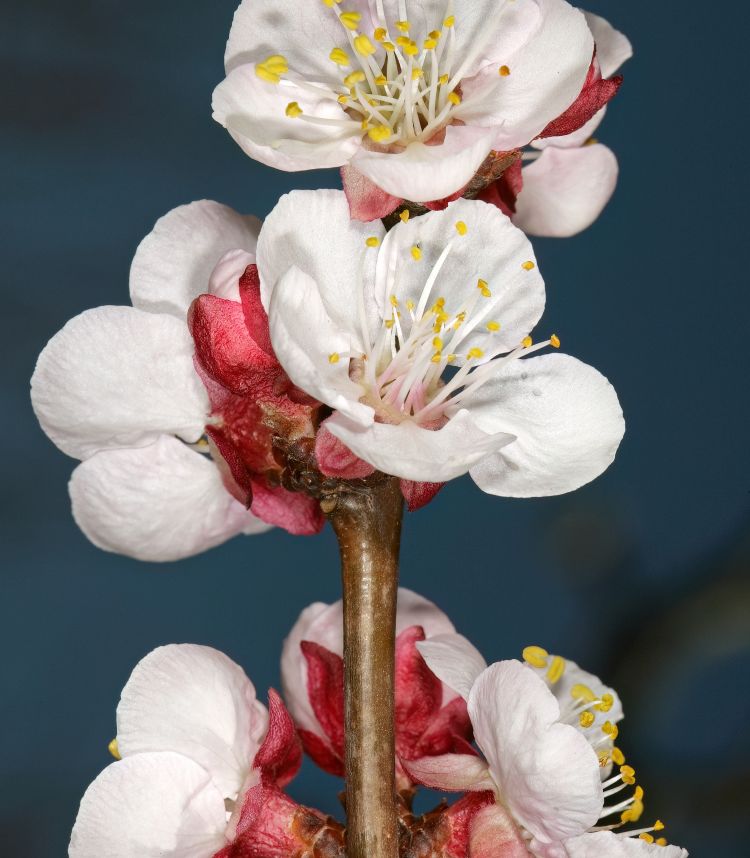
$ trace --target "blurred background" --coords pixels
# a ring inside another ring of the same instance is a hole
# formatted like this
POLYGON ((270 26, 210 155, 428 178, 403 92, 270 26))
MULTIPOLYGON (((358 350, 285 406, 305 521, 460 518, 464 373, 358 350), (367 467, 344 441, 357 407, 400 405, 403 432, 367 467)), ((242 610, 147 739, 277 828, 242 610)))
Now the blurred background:
MULTIPOLYGON (((575 659, 619 689, 627 707, 621 743, 646 790, 647 818, 663 818, 670 840, 688 846, 693 855, 747 856, 747 804, 750 797, 750 581, 750 478, 748 474, 748 282, 738 263, 746 240, 745 96, 731 90, 746 75, 742 34, 750 16, 745 5, 723 15, 708 14, 704 4, 593 0, 588 5, 631 36, 637 55, 624 69, 625 83, 598 135, 621 159, 621 185, 596 226, 572 240, 535 242, 549 292, 545 327, 559 331, 567 350, 605 372, 619 392, 629 428, 615 465, 592 485, 570 496, 526 502, 484 496, 468 479, 452 483, 429 508, 406 518, 401 582, 440 604, 490 660, 516 656, 530 642, 575 659)), ((284 175, 250 161, 210 117, 211 90, 223 78, 222 52, 236 0, 197 3, 106 0, 34 0, 3 4, 0 162, 2 166, 2 407, 4 415, 0 621, 0 852, 9 858, 64 856, 80 796, 108 759, 118 695, 134 664, 163 642, 213 644, 241 662, 262 693, 279 683, 279 646, 300 610, 312 601, 338 599, 338 558, 331 532, 307 540, 279 532, 236 540, 197 559, 154 567, 100 552, 86 541, 71 519, 66 483, 74 464, 55 449, 37 427, 29 405, 28 384, 38 352, 67 319, 90 306, 128 303, 128 269, 134 249, 159 216, 178 204, 208 196, 263 217, 282 193, 295 187, 338 186, 338 173, 284 175)), ((339 783, 306 764, 292 791, 299 800, 336 813, 339 783)))

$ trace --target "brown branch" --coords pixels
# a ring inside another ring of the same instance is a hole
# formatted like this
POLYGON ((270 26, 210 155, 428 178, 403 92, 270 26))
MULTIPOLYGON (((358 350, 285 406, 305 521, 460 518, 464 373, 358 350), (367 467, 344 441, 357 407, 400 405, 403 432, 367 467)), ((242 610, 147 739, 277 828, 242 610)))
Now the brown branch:
POLYGON ((331 522, 339 542, 343 580, 345 681, 347 858, 397 858, 399 834, 395 795, 394 688, 395 629, 399 553, 403 503, 398 480, 389 476, 375 482, 346 489, 324 499, 322 505, 331 522))

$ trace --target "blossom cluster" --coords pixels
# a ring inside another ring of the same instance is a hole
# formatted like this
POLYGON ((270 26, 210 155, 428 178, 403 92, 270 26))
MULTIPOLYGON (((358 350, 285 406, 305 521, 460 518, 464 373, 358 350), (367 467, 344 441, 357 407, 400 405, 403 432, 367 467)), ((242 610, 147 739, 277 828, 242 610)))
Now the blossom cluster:
MULTIPOLYGON (((436 605, 410 591, 400 589, 397 622, 395 719, 401 855, 410 858, 631 858, 686 858, 686 851, 666 844, 659 819, 643 826, 644 793, 617 743, 623 708, 616 692, 575 664, 534 645, 523 650, 523 660, 504 660, 490 666, 436 605), (412 810, 413 797, 421 786, 459 793, 458 800, 419 817, 412 810)), ((258 701, 254 687, 238 664, 213 648, 173 644, 153 651, 138 664, 123 691, 117 711, 117 735, 110 748, 118 760, 100 774, 84 795, 71 839, 70 858, 142 858, 155 855, 188 858, 288 858, 296 856, 344 857, 345 825, 292 799, 286 789, 300 767, 303 750, 327 772, 341 776, 344 740, 341 602, 331 605, 315 603, 303 611, 284 644, 281 662, 284 699, 270 690, 268 709, 258 701)))

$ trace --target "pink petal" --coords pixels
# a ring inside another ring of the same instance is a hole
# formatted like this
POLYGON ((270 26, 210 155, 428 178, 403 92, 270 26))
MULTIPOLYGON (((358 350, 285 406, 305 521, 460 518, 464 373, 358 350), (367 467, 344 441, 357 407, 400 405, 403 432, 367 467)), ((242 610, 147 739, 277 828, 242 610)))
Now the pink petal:
POLYGON ((266 354, 273 355, 273 350, 271 345, 268 318, 266 311, 262 303, 260 293, 260 280, 257 265, 248 265, 239 281, 239 291, 246 325, 252 339, 266 354))
POLYGON ((603 80, 597 61, 593 59, 585 83, 577 99, 564 113, 548 124, 539 136, 542 138, 567 135, 577 130, 587 123, 591 118, 615 96, 622 82, 622 75, 603 80))
POLYGON ((439 790, 461 792, 494 790, 495 785, 490 775, 486 762, 474 754, 448 754, 426 757, 417 760, 401 760, 403 767, 414 782, 439 790))
POLYGON ((422 735, 428 728, 432 719, 438 712, 442 698, 442 683, 429 669, 416 647, 416 643, 425 639, 424 630, 417 625, 400 632, 396 640, 395 693, 395 721, 397 754, 407 759, 412 757, 422 735))
POLYGON ((472 818, 470 828, 470 852, 471 858, 528 858, 529 853, 526 844, 513 820, 505 809, 500 804, 493 804, 483 808, 472 818))
POLYGON ((375 470, 373 466, 356 456, 346 445, 329 432, 323 422, 317 434, 315 449, 315 454, 319 469, 326 476, 344 479, 358 479, 365 478, 373 474, 375 470))
POLYGON ((316 499, 304 494, 290 491, 280 486, 270 486, 264 478, 255 476, 252 480, 252 500, 250 508, 252 513, 266 523, 281 527, 294 535, 313 535, 319 533, 325 525, 325 518, 316 499))
POLYGON ((409 511, 413 512, 425 506, 431 501, 447 483, 421 482, 409 480, 400 480, 400 486, 401 492, 406 502, 409 511))
POLYGON ((309 699, 316 717, 329 740, 334 751, 342 760, 344 753, 344 676, 343 659, 318 644, 303 640, 300 646, 307 664, 307 683, 309 699))
POLYGON ((291 717, 279 695, 272 688, 269 692, 269 717, 267 733, 253 761, 253 768, 260 770, 263 779, 267 779, 283 787, 291 781, 299 770, 302 759, 302 747, 291 717))
POLYGON ((392 195, 383 190, 372 181, 349 164, 341 168, 341 174, 343 189, 350 207, 351 219, 367 222, 381 219, 391 213, 403 203, 403 199, 392 195))

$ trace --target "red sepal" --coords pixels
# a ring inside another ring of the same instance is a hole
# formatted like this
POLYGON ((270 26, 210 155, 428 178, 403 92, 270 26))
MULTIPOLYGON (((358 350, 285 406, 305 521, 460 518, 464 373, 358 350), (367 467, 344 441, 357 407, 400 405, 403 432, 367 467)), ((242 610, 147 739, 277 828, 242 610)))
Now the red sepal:
POLYGON ((253 761, 253 768, 260 771, 262 780, 283 787, 292 780, 300 768, 302 760, 302 747, 292 719, 282 700, 275 690, 269 689, 269 720, 266 735, 253 761))
POLYGON ((501 177, 483 189, 477 198, 487 203, 497 206, 506 216, 511 217, 516 211, 517 198, 523 188, 522 163, 519 158, 505 170, 501 177))
POLYGON ((302 641, 300 647, 307 664, 307 680, 308 696, 315 715, 329 741, 333 753, 343 760, 345 741, 344 700, 344 673, 343 658, 314 642, 302 641))
POLYGON ((494 795, 490 792, 468 793, 444 811, 443 817, 450 827, 451 835, 445 847, 446 854, 452 858, 469 858, 469 848, 471 828, 474 818, 482 809, 495 803, 494 795))
POLYGON ((324 771, 338 777, 345 777, 345 768, 343 759, 339 757, 324 738, 313 732, 297 728, 305 753, 324 771))
POLYGON ((447 483, 419 482, 401 479, 400 484, 401 493, 406 502, 408 510, 412 512, 422 508, 430 502, 447 483))
POLYGON ((305 494, 289 491, 281 486, 271 486, 265 477, 254 476, 251 480, 251 496, 250 511, 267 524, 281 527, 293 535, 315 535, 323 529, 326 520, 316 499, 305 494))
POLYGON ((581 128, 603 107, 615 96, 623 80, 622 76, 617 76, 607 79, 602 78, 598 63, 595 56, 590 66, 586 80, 578 97, 568 109, 556 119, 549 123, 539 136, 543 138, 567 135, 581 128))
POLYGON ((400 632, 396 640, 395 669, 395 726, 397 754, 405 759, 411 759, 419 745, 421 737, 428 729, 432 720, 439 710, 442 698, 442 683, 430 670, 416 647, 416 643, 425 640, 424 630, 417 625, 400 632))
POLYGON ((271 343, 268 317, 261 300, 260 291, 260 280, 257 265, 249 265, 245 271, 239 282, 239 288, 243 312, 248 332, 256 344, 265 352, 270 355, 274 354, 271 343))
POLYGON ((381 219, 392 213, 404 202, 402 198, 395 197, 379 187, 353 167, 346 165, 340 169, 343 189, 349 204, 351 219, 367 222, 381 219))
POLYGON ((342 479, 360 479, 368 477, 375 471, 374 467, 358 457, 341 441, 328 431, 324 422, 320 427, 316 436, 315 449, 316 461, 321 472, 326 476, 342 479))

